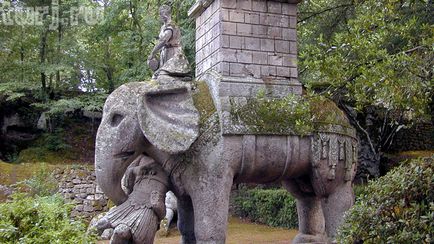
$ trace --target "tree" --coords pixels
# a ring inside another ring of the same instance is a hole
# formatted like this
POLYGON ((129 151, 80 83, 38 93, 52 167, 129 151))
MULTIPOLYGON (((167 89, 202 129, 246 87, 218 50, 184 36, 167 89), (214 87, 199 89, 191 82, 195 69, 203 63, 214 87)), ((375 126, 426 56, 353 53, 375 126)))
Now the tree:
POLYGON ((301 79, 309 89, 318 91, 331 97, 344 109, 361 137, 366 142, 377 167, 382 154, 386 151, 393 141, 394 135, 403 127, 431 116, 430 106, 433 93, 433 48, 434 34, 432 13, 434 8, 432 1, 412 0, 351 0, 345 1, 323 0, 321 1, 307 1, 301 5, 300 26, 300 61, 301 79))

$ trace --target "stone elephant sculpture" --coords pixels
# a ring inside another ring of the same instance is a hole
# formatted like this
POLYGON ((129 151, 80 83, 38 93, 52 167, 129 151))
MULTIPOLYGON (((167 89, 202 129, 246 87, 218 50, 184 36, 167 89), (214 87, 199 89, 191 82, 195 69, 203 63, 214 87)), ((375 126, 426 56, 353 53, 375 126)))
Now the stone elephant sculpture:
POLYGON ((102 122, 98 130, 96 142, 96 174, 98 183, 107 196, 117 205, 122 204, 128 197, 121 187, 121 180, 129 165, 138 157, 143 154, 153 159, 160 164, 169 176, 170 188, 178 199, 178 227, 182 235, 182 243, 225 243, 229 200, 231 188, 234 183, 248 182, 265 183, 280 181, 285 188, 296 197, 299 220, 299 233, 293 241, 295 243, 324 243, 333 238, 345 212, 353 203, 352 181, 356 165, 356 140, 353 134, 337 129, 318 131, 305 136, 291 135, 256 134, 227 135, 222 133, 217 110, 207 84, 200 84, 193 92, 189 84, 179 84, 175 81, 170 81, 166 85, 156 84, 152 81, 129 83, 121 86, 108 97, 104 107, 102 122), (208 102, 201 101, 194 96, 207 100, 208 102))

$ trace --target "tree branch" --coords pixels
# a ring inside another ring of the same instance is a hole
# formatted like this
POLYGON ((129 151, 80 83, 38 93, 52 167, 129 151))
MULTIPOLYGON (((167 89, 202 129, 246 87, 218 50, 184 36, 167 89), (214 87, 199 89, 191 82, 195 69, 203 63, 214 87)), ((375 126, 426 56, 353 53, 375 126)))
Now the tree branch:
POLYGON ((330 11, 341 8, 353 6, 353 4, 342 4, 344 5, 340 5, 325 9, 318 12, 316 12, 304 18, 297 21, 297 23, 300 23, 305 21, 311 18, 315 17, 324 13, 330 11))

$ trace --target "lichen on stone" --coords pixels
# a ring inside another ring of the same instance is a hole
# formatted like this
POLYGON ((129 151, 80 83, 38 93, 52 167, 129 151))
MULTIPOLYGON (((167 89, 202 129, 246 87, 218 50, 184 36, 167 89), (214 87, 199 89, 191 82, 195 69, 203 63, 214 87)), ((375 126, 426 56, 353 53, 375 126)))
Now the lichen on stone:
POLYGON ((194 84, 195 88, 193 92, 193 98, 194 104, 197 110, 199 111, 200 117, 199 126, 203 126, 210 117, 216 112, 216 108, 210 92, 207 85, 204 81, 198 81, 194 84))

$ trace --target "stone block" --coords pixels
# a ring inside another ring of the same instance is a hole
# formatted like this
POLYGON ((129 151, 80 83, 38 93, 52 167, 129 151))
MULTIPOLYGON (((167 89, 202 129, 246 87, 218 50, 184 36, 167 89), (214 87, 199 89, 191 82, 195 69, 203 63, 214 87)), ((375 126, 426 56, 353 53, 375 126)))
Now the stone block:
POLYGON ((253 37, 246 37, 245 36, 244 41, 245 46, 244 44, 245 49, 254 50, 260 50, 261 46, 261 39, 253 37))
POLYGON ((284 77, 288 77, 288 79, 291 75, 290 68, 288 67, 278 67, 276 68, 277 74, 277 76, 284 77))
POLYGON ((260 25, 252 25, 252 32, 253 36, 259 37, 263 37, 267 36, 268 28, 266 26, 260 25))
POLYGON ((243 64, 235 63, 231 63, 229 64, 230 70, 230 75, 235 76, 243 76, 245 75, 244 66, 243 64))
MULTIPOLYGON (((260 23, 260 19, 259 14, 255 13, 245 13, 245 23, 254 24, 258 24, 260 23)), ((254 26, 253 28, 255 28, 254 26)))
POLYGON ((252 53, 249 51, 238 51, 236 54, 237 58, 237 62, 240 63, 252 63, 252 53))
POLYGON ((86 193, 90 194, 94 194, 95 193, 95 189, 90 187, 91 188, 86 188, 86 193))
POLYGON ((266 1, 260 0, 252 0, 252 9, 253 11, 262 12, 266 12, 267 10, 267 8, 266 1))
POLYGON ((281 39, 282 37, 282 29, 278 27, 269 27, 268 29, 268 33, 267 33, 269 38, 276 39, 281 39))
POLYGON ((223 8, 234 9, 237 7, 237 1, 233 0, 221 0, 221 5, 223 8))
POLYGON ((290 44, 290 53, 293 54, 297 54, 297 42, 295 42, 291 41, 290 44))
POLYGON ((82 212, 84 208, 84 206, 82 205, 76 205, 74 209, 75 211, 82 212))
POLYGON ((268 58, 268 63, 269 65, 278 66, 282 66, 283 64, 283 57, 279 55, 269 55, 268 58))
POLYGON ((243 10, 251 11, 252 9, 252 1, 250 0, 238 0, 238 8, 242 9, 243 10))
POLYGON ((262 66, 261 69, 261 76, 276 76, 276 67, 274 66, 262 66))
POLYGON ((289 41, 281 40, 276 40, 275 43, 275 51, 279 53, 289 53, 290 51, 290 43, 289 41))
POLYGON ((229 63, 225 62, 220 62, 215 66, 215 70, 218 72, 222 75, 229 75, 229 63))
POLYGON ((261 50, 264 51, 274 52, 275 51, 274 48, 274 40, 268 39, 261 39, 261 50))
POLYGON ((291 77, 296 78, 298 78, 298 70, 295 66, 294 68, 290 68, 291 76, 291 77))
POLYGON ((83 210, 86 212, 93 212, 95 210, 93 206, 89 205, 84 205, 83 210))
POLYGON ((236 23, 226 22, 222 22, 222 32, 223 34, 236 35, 237 33, 237 25, 236 23))
POLYGON ((297 56, 295 55, 285 55, 283 59, 283 66, 290 67, 296 67, 297 61, 297 56))
POLYGON ((73 179, 72 182, 74 184, 80 184, 81 182, 81 180, 79 179, 73 179))
POLYGON ((297 18, 294 16, 290 16, 289 21, 289 27, 295 29, 297 24, 297 18))
POLYGON ((244 42, 244 38, 239 36, 230 36, 230 48, 237 49, 241 49, 244 45, 243 46, 244 42))
POLYGON ((282 13, 282 4, 280 2, 272 1, 267 1, 268 12, 273 13, 280 13, 278 14, 282 13))
POLYGON ((284 40, 292 41, 296 41, 297 35, 296 30, 294 29, 289 28, 286 28, 282 29, 282 35, 284 40))
POLYGON ((256 78, 260 78, 261 76, 261 66, 259 65, 249 64, 251 65, 246 65, 245 67, 248 73, 252 76, 256 78))
POLYGON ((236 28, 236 33, 239 35, 251 35, 252 33, 252 25, 243 23, 237 23, 236 26, 237 30, 236 28))
POLYGON ((228 35, 221 35, 220 40, 220 46, 224 48, 229 48, 230 46, 230 36, 228 35))
POLYGON ((232 22, 237 22, 244 23, 244 12, 234 11, 230 11, 229 14, 229 20, 232 22))
POLYGON ((236 53, 236 51, 231 49, 222 49, 220 53, 220 55, 219 60, 229 62, 237 62, 236 53))
POLYGON ((283 4, 282 5, 282 13, 286 15, 296 16, 297 12, 297 8, 295 4, 289 4, 285 3, 283 4))
POLYGON ((252 53, 252 62, 255 64, 263 64, 267 65, 268 63, 268 54, 266 52, 262 52, 256 51, 252 53))
POLYGON ((221 12, 221 20, 226 22, 229 21, 229 10, 227 9, 221 9, 220 14, 221 12))

